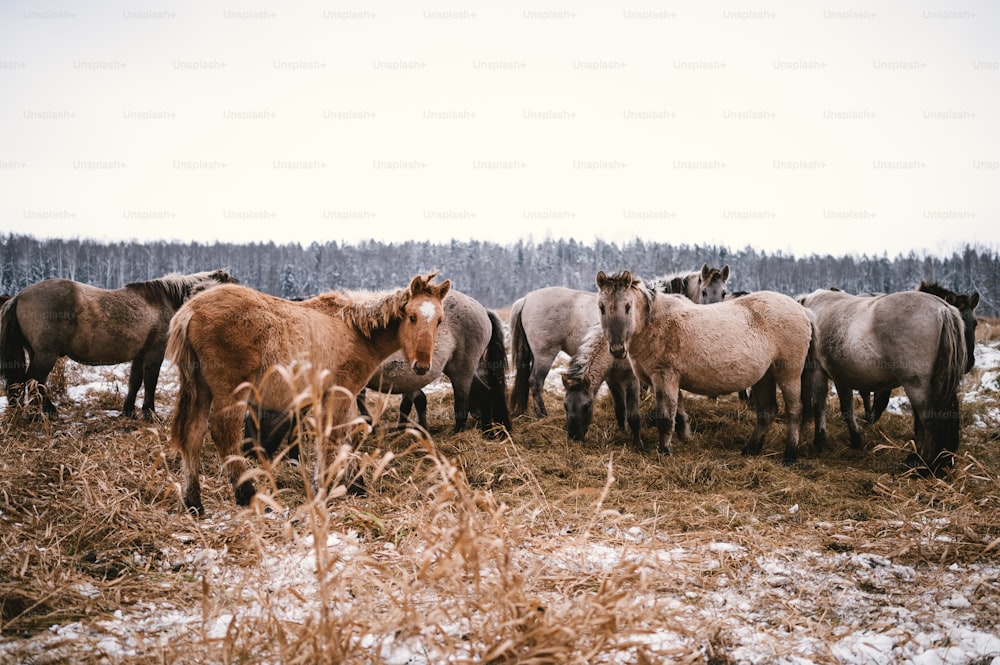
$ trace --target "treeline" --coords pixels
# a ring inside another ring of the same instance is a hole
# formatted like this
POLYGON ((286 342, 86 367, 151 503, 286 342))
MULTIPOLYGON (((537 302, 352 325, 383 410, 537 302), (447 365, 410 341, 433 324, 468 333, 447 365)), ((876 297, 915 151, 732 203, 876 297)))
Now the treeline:
POLYGON ((596 272, 626 269, 647 277, 694 269, 705 263, 719 267, 727 263, 731 268, 730 290, 775 290, 792 295, 834 285, 851 292, 875 291, 890 292, 915 288, 921 279, 935 280, 957 292, 981 294, 980 315, 998 316, 996 296, 1000 291, 1000 258, 995 251, 971 246, 947 256, 909 254, 905 256, 794 256, 778 253, 770 254, 749 248, 733 251, 711 245, 673 245, 635 240, 619 244, 598 241, 588 246, 574 240, 519 241, 508 245, 476 241, 382 243, 373 241, 356 244, 330 242, 309 244, 132 242, 104 243, 83 239, 43 239, 11 234, 0 239, 0 291, 10 294, 45 278, 60 277, 114 289, 128 282, 148 280, 173 272, 187 273, 222 267, 253 288, 284 297, 301 297, 336 288, 378 289, 402 286, 415 274, 437 269, 459 289, 493 308, 502 308, 532 289, 553 284, 592 291, 596 272))

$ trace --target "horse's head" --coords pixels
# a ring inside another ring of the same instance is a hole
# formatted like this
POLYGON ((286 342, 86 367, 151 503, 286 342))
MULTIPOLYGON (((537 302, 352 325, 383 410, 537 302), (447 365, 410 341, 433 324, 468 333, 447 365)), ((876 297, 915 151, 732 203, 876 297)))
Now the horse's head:
POLYGON ((609 343, 609 351, 613 357, 621 359, 627 357, 629 340, 636 328, 635 305, 635 297, 642 282, 632 276, 628 270, 609 275, 600 270, 596 278, 601 327, 609 343))
POLYGON ((727 284, 730 274, 730 269, 728 265, 724 265, 722 269, 710 268, 707 263, 703 265, 701 272, 701 283, 700 304, 710 304, 720 302, 724 300, 726 295, 727 284))
POLYGON ((399 335, 402 352, 416 374, 423 375, 430 370, 438 329, 443 320, 443 309, 442 302, 451 287, 450 279, 435 285, 430 283, 437 273, 435 272, 423 277, 418 275, 413 278, 409 286, 401 320, 399 335))
POLYGON ((562 379, 564 390, 564 406, 566 414, 566 425, 568 437, 572 440, 579 441, 584 441, 593 417, 593 400, 585 380, 567 373, 562 373, 562 379))

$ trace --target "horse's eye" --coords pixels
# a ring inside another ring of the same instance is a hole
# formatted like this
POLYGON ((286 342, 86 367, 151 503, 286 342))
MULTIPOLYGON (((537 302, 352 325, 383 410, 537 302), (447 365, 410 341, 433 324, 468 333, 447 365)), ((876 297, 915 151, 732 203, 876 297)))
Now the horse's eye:
POLYGON ((721 294, 723 299, 726 297, 727 293, 724 289, 721 294))
POLYGON ((707 297, 707 289, 703 289, 701 293, 703 297, 707 297))
POLYGON ((414 323, 418 320, 417 319, 416 315, 412 314, 409 317, 409 318, 410 323, 414 323))
POLYGON ((626 314, 630 312, 631 308, 631 304, 630 303, 626 303, 624 308, 626 314))
POLYGON ((605 313, 605 305, 600 303, 599 308, 601 315, 604 315, 605 313))

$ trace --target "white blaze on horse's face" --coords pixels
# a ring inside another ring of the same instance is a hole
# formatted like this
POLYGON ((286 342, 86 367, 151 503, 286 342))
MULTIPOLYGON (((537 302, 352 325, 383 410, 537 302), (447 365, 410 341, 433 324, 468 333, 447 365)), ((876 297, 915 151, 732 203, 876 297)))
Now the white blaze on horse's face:
POLYGON ((423 315, 426 322, 431 323, 438 313, 437 309, 432 302, 428 301, 421 304, 419 311, 423 315))

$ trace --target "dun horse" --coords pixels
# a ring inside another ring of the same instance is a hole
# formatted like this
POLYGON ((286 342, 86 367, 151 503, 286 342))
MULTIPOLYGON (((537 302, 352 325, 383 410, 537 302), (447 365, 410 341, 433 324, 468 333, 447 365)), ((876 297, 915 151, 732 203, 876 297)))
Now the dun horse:
MULTIPOLYGON (((627 360, 613 358, 608 349, 607 341, 600 328, 597 308, 593 308, 594 323, 577 352, 572 356, 567 369, 562 375, 567 432, 571 439, 583 441, 592 421, 594 400, 603 381, 607 383, 613 402, 619 429, 623 431, 627 420, 631 431, 633 446, 642 447, 638 408, 639 384, 627 360)), ((728 265, 719 270, 705 264, 701 271, 656 278, 650 287, 657 292, 683 294, 694 303, 711 304, 729 298, 726 288, 730 273, 728 265)), ((683 407, 682 394, 678 393, 675 429, 683 439, 690 435, 687 417, 683 407)))
MULTIPOLYGON (((516 372, 510 400, 512 416, 526 413, 529 394, 532 398, 537 417, 548 416, 543 397, 544 382, 560 350, 570 356, 576 354, 589 328, 597 324, 596 293, 555 286, 536 289, 515 302, 510 313, 512 358, 516 372)), ((720 271, 704 264, 701 270, 662 277, 656 281, 657 289, 665 293, 684 293, 692 302, 707 303, 723 300, 730 267, 724 266, 720 271)))
POLYGON ((902 385, 913 409, 916 452, 907 459, 907 466, 938 472, 951 465, 953 453, 958 449, 960 428, 958 388, 967 363, 965 328, 958 310, 936 296, 920 291, 907 291, 872 297, 855 296, 838 290, 821 289, 802 297, 799 302, 815 313, 817 330, 815 354, 819 366, 803 377, 809 387, 815 422, 814 445, 820 449, 827 439, 825 426, 828 380, 832 379, 837 390, 843 418, 849 429, 851 446, 860 449, 863 445, 853 409, 853 390, 882 392, 902 385))
MULTIPOLYGON (((249 396, 262 408, 286 413, 293 410, 306 385, 291 385, 274 368, 308 364, 322 387, 322 407, 333 431, 340 435, 358 394, 381 363, 399 349, 416 374, 426 374, 431 368, 436 337, 443 318, 442 302, 450 288, 449 280, 432 286, 433 275, 414 277, 408 288, 381 294, 330 292, 297 303, 238 286, 221 286, 194 297, 179 311, 171 324, 167 355, 178 367, 180 378, 179 397, 171 432, 171 444, 181 452, 184 481, 183 502, 188 511, 203 513, 198 472, 200 453, 206 431, 210 431, 239 505, 248 505, 256 491, 251 480, 242 478, 247 463, 240 453, 241 434, 249 396)), ((318 489, 328 486, 326 462, 334 443, 327 438, 318 447, 315 481, 318 489)))
MULTIPOLYGON (((943 287, 939 283, 922 280, 916 290, 935 295, 954 307, 959 311, 965 326, 966 373, 971 371, 975 362, 975 334, 978 322, 975 312, 980 297, 978 291, 968 295, 955 292, 943 287)), ((862 392, 866 420, 873 423, 877 421, 887 406, 891 395, 891 390, 875 392, 873 405, 866 390, 862 392)))
POLYGON ((79 363, 91 365, 108 365, 131 361, 128 392, 122 410, 123 415, 133 417, 138 389, 145 384, 142 414, 148 420, 155 411, 154 396, 167 341, 168 328, 171 318, 192 293, 214 285, 236 281, 226 272, 218 270, 184 275, 173 274, 149 281, 131 283, 119 289, 107 290, 65 279, 48 279, 27 287, 8 301, 0 312, 0 358, 12 405, 23 400, 25 383, 32 380, 38 383, 43 395, 43 408, 46 413, 56 414, 56 408, 44 391, 44 384, 59 357, 66 356, 79 363), (30 361, 25 363, 25 350, 30 361))
POLYGON ((597 273, 601 327, 608 341, 609 352, 616 358, 628 357, 638 378, 654 387, 660 453, 669 455, 679 389, 705 395, 721 395, 752 385, 751 400, 757 411, 757 424, 743 450, 744 454, 760 454, 766 433, 777 413, 776 387, 780 387, 785 404, 787 431, 784 461, 789 464, 797 459, 801 422, 800 382, 812 338, 812 325, 807 312, 792 299, 779 293, 764 291, 702 307, 681 296, 656 293, 626 271, 610 275, 597 273))

